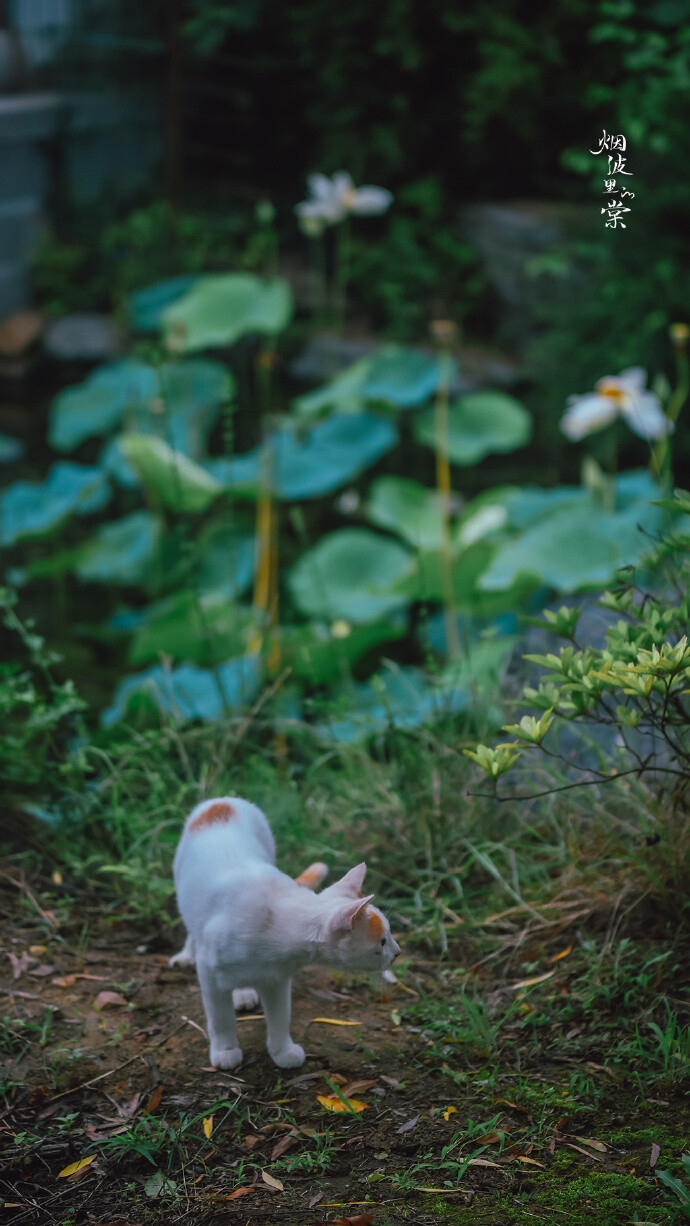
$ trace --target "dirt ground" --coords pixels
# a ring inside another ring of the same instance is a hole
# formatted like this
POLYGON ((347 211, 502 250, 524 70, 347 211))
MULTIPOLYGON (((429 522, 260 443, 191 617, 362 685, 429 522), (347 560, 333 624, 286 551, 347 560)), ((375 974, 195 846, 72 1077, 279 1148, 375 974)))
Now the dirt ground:
MULTIPOLYGON (((3 1028, 0 1152, 1 1221, 116 1226, 160 1222, 314 1223, 341 1221, 359 1226, 438 1222, 499 1223, 517 1220, 501 1212, 496 1195, 526 1199, 560 1145, 568 1145, 578 1173, 631 1172, 630 1152, 621 1147, 586 1148, 565 1121, 535 1148, 524 1136, 528 1110, 513 1101, 514 1070, 484 1092, 477 1082, 468 1101, 453 1081, 453 1057, 441 1064, 425 1053, 432 1043, 423 1028, 404 1021, 404 1010, 422 994, 443 1004, 445 989, 436 964, 413 954, 404 967, 404 981, 385 990, 369 976, 345 977, 320 969, 304 971, 294 985, 292 1035, 308 1052, 302 1069, 280 1071, 265 1053, 262 1019, 251 1014, 238 1024, 245 1059, 236 1073, 209 1068, 202 1004, 194 973, 166 965, 173 946, 170 933, 148 937, 127 921, 74 906, 65 921, 53 913, 30 887, 19 890, 6 882, 0 893, 3 926, 0 961, 3 1028), (454 1124, 489 1119, 517 1143, 474 1160, 457 1182, 441 1169, 418 1170, 411 1180, 407 1168, 432 1152, 440 1156, 454 1124), (329 1112, 316 1095, 342 1106, 334 1091, 367 1105, 359 1114, 329 1112), (65 1169, 85 1158, 85 1164, 70 1175, 65 1169)), ((526 1209, 523 1221, 573 1222, 573 1213, 544 1214, 526 1209)), ((676 1122, 675 1107, 665 1100, 653 1112, 667 1124, 676 1122)), ((563 1076, 563 1067, 534 1073, 543 1083, 563 1076)))

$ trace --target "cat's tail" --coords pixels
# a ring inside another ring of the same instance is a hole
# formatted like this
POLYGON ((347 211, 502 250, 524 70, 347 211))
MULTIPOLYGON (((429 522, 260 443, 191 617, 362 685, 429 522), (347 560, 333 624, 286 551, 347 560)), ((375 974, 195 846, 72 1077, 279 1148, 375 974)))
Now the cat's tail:
POLYGON ((313 891, 321 884, 327 875, 328 871, 328 866, 322 862, 314 862, 303 871, 295 880, 298 885, 313 891))

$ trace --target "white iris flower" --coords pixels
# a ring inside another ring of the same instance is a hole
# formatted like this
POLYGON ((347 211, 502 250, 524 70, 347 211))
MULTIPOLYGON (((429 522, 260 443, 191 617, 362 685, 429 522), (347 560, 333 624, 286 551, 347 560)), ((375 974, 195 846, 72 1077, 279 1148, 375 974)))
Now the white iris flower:
POLYGON ((632 431, 640 437, 649 441, 661 438, 674 429, 673 424, 664 414, 660 400, 654 393, 645 390, 646 374, 643 368, 636 367, 625 370, 617 377, 608 377, 597 381, 595 393, 569 397, 567 410, 561 421, 561 429, 570 440, 578 441, 590 434, 603 428, 619 417, 623 417, 632 431))
POLYGON ((330 177, 317 173, 310 175, 307 180, 310 198, 295 206, 295 211, 307 232, 316 233, 326 226, 337 224, 350 214, 372 216, 384 213, 393 200, 392 194, 385 189, 368 185, 356 189, 350 175, 345 172, 339 172, 330 177))

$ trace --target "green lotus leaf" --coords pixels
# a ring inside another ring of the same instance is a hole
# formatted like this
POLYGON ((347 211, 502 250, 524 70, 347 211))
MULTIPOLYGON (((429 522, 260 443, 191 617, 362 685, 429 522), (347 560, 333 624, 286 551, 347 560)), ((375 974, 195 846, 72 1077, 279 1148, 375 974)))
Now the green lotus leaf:
POLYGON ((408 408, 423 404, 435 394, 442 377, 442 367, 439 359, 416 350, 390 347, 386 348, 376 355, 368 370, 363 383, 362 392, 365 398, 371 400, 382 400, 401 408, 408 408))
POLYGON ((427 678, 418 669, 389 666, 368 683, 350 685, 342 693, 342 705, 348 706, 347 714, 340 715, 335 701, 333 717, 326 723, 319 725, 317 730, 325 739, 343 742, 355 742, 386 731, 390 728, 413 729, 453 712, 465 710, 471 702, 468 691, 452 683, 436 683, 427 678))
POLYGON ((376 416, 366 413, 355 417, 342 414, 334 415, 315 426, 302 439, 286 428, 273 432, 264 445, 241 457, 208 461, 206 468, 224 484, 241 492, 257 494, 264 464, 271 474, 270 487, 274 497, 291 500, 321 497, 356 477, 395 445, 398 436, 394 424, 376 416))
POLYGON ((478 584, 486 592, 505 590, 521 576, 530 576, 560 592, 573 592, 583 588, 593 588, 610 583, 617 569, 637 562, 648 549, 648 538, 640 530, 640 526, 652 531, 659 526, 658 512, 645 500, 637 500, 618 512, 608 512, 590 503, 563 506, 530 526, 519 536, 508 539, 500 546, 478 584))
POLYGON ((411 479, 392 476, 384 476, 376 479, 371 485, 365 512, 368 519, 377 525, 396 533, 417 548, 432 548, 441 546, 443 538, 443 520, 438 493, 411 479))
POLYGON ((409 568, 412 555, 399 543, 364 529, 341 529, 328 535, 299 559, 288 575, 288 585, 295 604, 304 614, 331 622, 340 618, 356 622, 367 622, 386 615, 406 602, 406 595, 391 590, 393 585, 409 568))
POLYGON ((235 525, 221 520, 209 525, 199 540, 198 551, 198 566, 196 584, 200 591, 220 591, 235 597, 241 595, 250 585, 254 576, 256 547, 254 533, 240 532, 235 525))
POLYGON ((238 604, 222 592, 195 593, 183 590, 165 600, 156 603, 147 610, 145 620, 136 632, 130 646, 129 661, 135 665, 159 659, 161 652, 176 661, 186 661, 202 665, 218 664, 229 657, 245 652, 256 629, 258 617, 257 611, 238 604))
POLYGON ((261 684, 261 663, 258 655, 246 655, 227 662, 214 670, 201 669, 193 665, 186 665, 170 670, 157 665, 141 673, 125 678, 117 687, 112 706, 104 712, 101 718, 103 725, 110 726, 127 716, 164 717, 177 724, 183 724, 193 720, 214 721, 222 719, 228 709, 243 708, 254 700, 261 684))
POLYGON ((138 473, 145 487, 162 505, 179 512, 202 512, 223 492, 223 486, 204 469, 179 451, 174 451, 159 437, 133 434, 127 434, 121 441, 120 446, 125 458, 138 473))
POLYGON ((3 491, 0 497, 0 540, 6 547, 21 539, 51 535, 72 514, 86 515, 104 508, 111 495, 110 485, 104 473, 98 468, 79 465, 66 461, 59 461, 53 465, 45 481, 41 483, 17 481, 3 491))
POLYGON ((120 584, 143 584, 147 580, 152 562, 161 538, 162 526, 160 518, 145 510, 139 510, 114 522, 104 524, 98 529, 93 537, 81 547, 75 569, 78 576, 84 581, 120 584))
POLYGON ((405 621, 380 620, 360 625, 349 625, 343 621, 337 622, 331 627, 321 624, 284 628, 280 633, 281 661, 292 669, 292 675, 316 685, 349 678, 353 664, 367 652, 386 643, 403 637, 406 632, 405 621))
POLYGON ((146 405, 157 395, 158 382, 155 370, 144 363, 131 360, 122 360, 101 366, 81 384, 65 389, 54 398, 51 406, 48 439, 51 446, 61 452, 71 451, 87 438, 106 434, 118 426, 125 411, 146 405))
POLYGON ((126 305, 133 329, 140 332, 156 332, 160 326, 163 311, 192 288, 197 279, 195 275, 187 274, 165 279, 132 294, 126 305))
MULTIPOLYGON (((493 391, 483 391, 465 395, 451 402, 448 411, 448 459, 457 465, 470 465, 493 453, 507 453, 527 444, 531 435, 531 418, 521 404, 505 393, 493 391)), ((436 450, 440 448, 437 432, 435 409, 427 409, 415 419, 413 430, 417 441, 436 450)))
POLYGON ((161 317, 166 345, 173 352, 193 352, 205 349, 232 345, 244 334, 255 332, 274 337, 286 327, 292 315, 292 300, 288 283, 281 279, 267 280, 250 273, 202 275, 185 294, 163 310, 161 317))

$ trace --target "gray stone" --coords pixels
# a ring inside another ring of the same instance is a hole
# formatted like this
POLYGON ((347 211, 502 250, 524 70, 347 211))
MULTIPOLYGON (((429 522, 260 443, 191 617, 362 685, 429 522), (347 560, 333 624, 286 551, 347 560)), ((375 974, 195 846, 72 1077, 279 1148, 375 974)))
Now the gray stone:
POLYGON ((61 97, 55 93, 29 93, 0 97, 0 145, 12 142, 30 142, 44 139, 57 133, 62 109, 61 97))
POLYGON ((535 308, 538 303, 542 306, 555 295, 567 293, 574 283, 582 284, 582 273, 571 260, 554 275, 547 270, 547 259, 559 256, 568 240, 594 235, 598 219, 596 205, 571 205, 558 202, 528 201, 499 202, 469 205, 460 212, 460 224, 464 234, 478 250, 483 260, 485 274, 498 299, 500 318, 506 332, 520 343, 534 334, 539 322, 535 308))
MULTIPOLYGON (((356 340, 343 338, 328 334, 321 334, 311 338, 302 351, 289 367, 290 374, 297 379, 318 384, 328 381, 361 359, 370 357, 381 349, 380 342, 372 340, 356 340)), ((450 390, 455 394, 476 390, 477 382, 460 370, 450 390)), ((417 351, 431 357, 432 350, 418 349, 417 351)))
POLYGON ((121 337, 118 327, 110 317, 91 313, 66 315, 48 326, 44 335, 43 344, 46 351, 52 356, 62 360, 89 360, 98 361, 112 359, 120 353, 121 337))
POLYGON ((20 261, 10 261, 0 265, 0 317, 4 317, 28 305, 30 300, 30 289, 28 268, 20 261))

